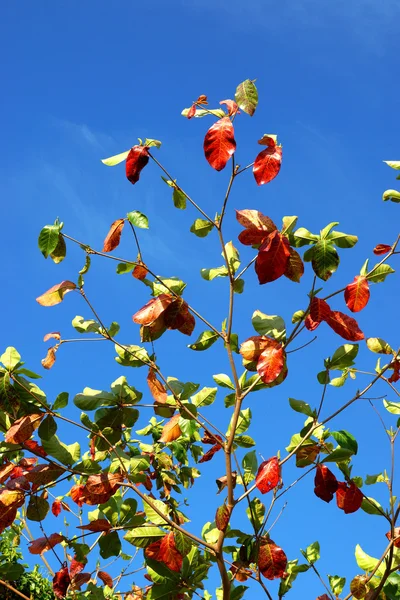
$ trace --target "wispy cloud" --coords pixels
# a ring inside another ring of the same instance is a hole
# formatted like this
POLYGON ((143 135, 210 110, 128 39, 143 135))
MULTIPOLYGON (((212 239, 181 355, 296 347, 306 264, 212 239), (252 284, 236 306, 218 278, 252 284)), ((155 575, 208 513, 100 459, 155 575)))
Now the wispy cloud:
POLYGON ((56 118, 52 118, 52 125, 63 130, 63 133, 71 137, 75 143, 88 145, 97 151, 108 152, 108 149, 115 146, 116 142, 112 136, 99 131, 95 131, 86 124, 81 124, 66 120, 56 118))

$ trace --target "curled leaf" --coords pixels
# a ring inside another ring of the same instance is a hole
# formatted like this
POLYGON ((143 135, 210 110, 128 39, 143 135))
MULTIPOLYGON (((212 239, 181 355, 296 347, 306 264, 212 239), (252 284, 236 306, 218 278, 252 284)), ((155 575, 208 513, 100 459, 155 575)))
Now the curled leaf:
POLYGON ((72 290, 76 289, 75 283, 68 281, 64 281, 60 283, 55 285, 43 294, 35 299, 39 304, 46 307, 53 306, 59 304, 63 299, 65 294, 72 290))
POLYGON ((61 339, 61 335, 60 332, 52 332, 46 334, 43 339, 44 342, 48 341, 50 339, 54 339, 59 340, 61 339))
POLYGON ((234 100, 228 99, 227 100, 223 100, 219 102, 220 105, 224 105, 226 106, 228 111, 228 115, 231 116, 235 115, 236 113, 240 113, 237 103, 234 100))
POLYGON ((221 531, 225 531, 226 528, 229 522, 230 516, 230 511, 227 506, 224 504, 218 508, 216 512, 215 521, 218 530, 221 531))
POLYGON ((269 384, 275 381, 283 371, 285 365, 286 355, 282 345, 274 340, 261 354, 257 363, 257 371, 261 379, 264 383, 269 384))
POLYGON ((31 554, 42 554, 47 551, 51 549, 58 544, 65 540, 64 536, 57 533, 54 533, 49 536, 43 537, 33 540, 29 542, 30 545, 28 549, 31 554))
POLYGON ((129 181, 134 184, 139 180, 140 174, 142 170, 147 164, 149 160, 149 152, 146 146, 137 145, 132 147, 126 159, 126 176, 129 181))
POLYGON ((56 360, 56 351, 55 347, 50 347, 48 350, 45 358, 41 360, 41 362, 42 366, 46 369, 50 369, 54 364, 56 360))
POLYGON ((165 385, 157 379, 156 372, 150 368, 148 374, 147 381, 151 394, 156 401, 160 403, 165 403, 167 399, 167 393, 165 385))
POLYGON ((379 244, 374 248, 373 253, 376 255, 383 255, 389 253, 391 250, 391 246, 386 244, 379 244))
POLYGON ((124 219, 118 219, 113 222, 103 244, 103 252, 110 252, 114 250, 119 245, 123 228, 125 223, 124 219))
POLYGON ((324 465, 319 464, 317 467, 314 482, 315 485, 314 490, 315 495, 324 501, 329 503, 332 499, 338 488, 338 483, 336 478, 334 474, 324 465))
POLYGON ((238 238, 241 243, 245 245, 253 245, 251 246, 259 245, 267 238, 269 234, 278 229, 271 219, 260 212, 255 210, 245 209, 236 211, 236 220, 246 229, 239 234, 238 238))

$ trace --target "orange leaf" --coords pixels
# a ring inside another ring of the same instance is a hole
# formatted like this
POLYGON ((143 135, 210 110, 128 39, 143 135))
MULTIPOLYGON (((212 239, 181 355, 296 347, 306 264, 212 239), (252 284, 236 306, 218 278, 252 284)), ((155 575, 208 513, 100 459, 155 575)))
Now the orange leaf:
POLYGON ((279 146, 270 146, 258 154, 254 162, 253 170, 253 174, 257 184, 259 186, 270 182, 277 176, 281 168, 282 156, 282 148, 279 146))
POLYGON ((257 371, 262 381, 267 384, 272 383, 281 373, 284 367, 286 354, 281 344, 274 340, 261 354, 257 363, 257 371))
POLYGON ((57 517, 58 517, 62 510, 63 506, 62 507, 62 503, 60 500, 56 499, 52 504, 51 509, 52 514, 57 517))
POLYGON ((145 326, 149 325, 155 321, 160 315, 164 313, 170 304, 174 302, 175 298, 169 294, 160 294, 156 299, 152 299, 148 302, 136 313, 132 317, 134 322, 145 326))
POLYGON ((331 311, 326 321, 331 328, 339 335, 343 338, 349 341, 358 341, 364 339, 364 334, 359 328, 356 320, 349 316, 339 311, 331 311))
POLYGON ((110 588, 113 588, 113 579, 107 572, 103 571, 98 571, 98 576, 103 583, 110 588))
POLYGON ((238 238, 241 243, 245 245, 259 245, 267 238, 269 234, 278 229, 270 218, 255 210, 244 209, 240 211, 236 210, 236 217, 238 222, 246 229, 239 234, 238 238))
POLYGON ((42 554, 47 551, 51 549, 58 544, 62 542, 65 538, 64 536, 57 533, 50 534, 50 536, 38 538, 38 539, 30 541, 30 545, 28 549, 31 554, 42 554))
POLYGON ((329 317, 331 310, 327 302, 324 300, 317 297, 313 297, 310 303, 310 316, 313 321, 319 323, 325 320, 329 317))
POLYGON ((62 468, 55 464, 41 464, 31 469, 26 475, 27 480, 36 485, 45 485, 53 482, 57 480, 59 476, 66 472, 62 468))
POLYGON ((296 282, 300 282, 301 277, 304 273, 304 265, 302 260, 300 256, 297 251, 292 248, 289 249, 290 254, 289 256, 284 274, 289 280, 296 282))
POLYGON ((263 576, 270 580, 280 578, 284 576, 287 563, 287 558, 283 550, 270 539, 262 539, 259 550, 258 562, 258 566, 263 576))
POLYGON ((39 304, 46 307, 53 306, 59 304, 63 299, 65 294, 72 290, 76 289, 76 285, 72 282, 67 280, 55 285, 43 294, 35 299, 39 304))
POLYGON ((19 490, 14 490, 2 489, 0 492, 0 533, 2 533, 6 528, 12 524, 17 514, 17 509, 24 504, 25 498, 23 491, 19 490))
POLYGON ((5 442, 13 444, 19 444, 23 443, 30 438, 34 431, 39 427, 40 423, 45 414, 41 413, 39 414, 30 414, 20 418, 21 419, 16 420, 7 432, 5 436, 5 442))
POLYGON ((277 486, 280 480, 280 467, 278 458, 275 456, 263 462, 260 466, 256 475, 255 484, 258 490, 263 494, 267 493, 277 486))
POLYGON ((59 340, 61 339, 61 335, 60 332, 52 332, 46 334, 43 339, 44 342, 48 341, 50 339, 54 339, 59 340))
POLYGON ((182 555, 180 554, 175 545, 175 540, 173 531, 162 538, 159 551, 159 560, 165 563, 166 566, 173 571, 178 572, 181 570, 183 559, 182 555))
POLYGON ((167 399, 167 393, 165 385, 160 381, 157 378, 156 374, 154 370, 150 368, 148 374, 147 381, 151 394, 156 401, 160 403, 165 403, 167 399))
POLYGON ((258 360, 262 352, 271 345, 275 345, 275 339, 263 336, 252 336, 246 340, 241 344, 239 352, 245 360, 253 361, 258 360))
MULTIPOLYGON (((400 527, 395 527, 394 530, 394 545, 396 548, 400 548, 400 527)), ((389 541, 391 541, 392 537, 391 535, 391 531, 390 531, 386 533, 386 536, 389 541)))
POLYGON ((196 112, 196 104, 192 104, 186 115, 189 120, 195 116, 196 112))
POLYGON ((104 519, 98 519, 91 521, 88 525, 77 526, 78 530, 79 529, 85 530, 93 532, 108 532, 112 527, 108 520, 104 519))
POLYGON ((224 169, 228 161, 235 151, 236 147, 236 143, 234 137, 234 129, 231 121, 228 117, 224 117, 213 124, 206 134, 204 141, 204 150, 206 158, 211 167, 218 171, 224 169))
POLYGON ((56 351, 54 347, 50 347, 48 350, 45 358, 41 360, 41 362, 42 366, 46 369, 50 369, 54 364, 56 360, 56 351))
POLYGON ((221 531, 225 531, 226 528, 229 522, 231 512, 225 504, 221 505, 223 506, 218 507, 216 513, 215 518, 215 522, 218 530, 221 531))
POLYGON ((179 424, 180 414, 173 417, 165 424, 163 428, 161 437, 160 437, 159 441, 165 443, 171 442, 180 437, 181 431, 179 424))
POLYGON ((146 278, 148 272, 147 268, 144 264, 140 262, 140 264, 137 264, 134 268, 132 272, 132 275, 135 279, 142 280, 146 278))
POLYGON ((348 284, 345 290, 344 295, 345 301, 348 308, 353 312, 358 312, 362 310, 367 304, 369 300, 370 296, 369 284, 365 276, 356 276, 351 284, 348 284))
POLYGON ((103 252, 110 252, 114 250, 119 245, 123 228, 125 223, 124 219, 118 219, 113 222, 107 235, 104 241, 103 248, 103 252))

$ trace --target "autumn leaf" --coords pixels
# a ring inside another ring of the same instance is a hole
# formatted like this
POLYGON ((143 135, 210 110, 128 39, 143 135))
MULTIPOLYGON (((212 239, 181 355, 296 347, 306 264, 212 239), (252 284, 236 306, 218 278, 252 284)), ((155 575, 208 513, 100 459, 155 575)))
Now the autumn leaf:
POLYGON ((156 372, 150 368, 147 379, 147 383, 149 387, 151 394, 156 401, 163 404, 167 401, 167 393, 165 385, 157 379, 156 372))
POLYGON ((43 458, 47 457, 47 453, 45 451, 42 446, 39 445, 37 441, 31 440, 27 440, 22 444, 23 448, 24 448, 28 450, 34 454, 43 458))
POLYGON ((390 245, 384 244, 379 244, 374 248, 373 253, 376 255, 382 255, 386 254, 390 252, 392 248, 390 245))
POLYGON ((358 341, 364 339, 364 333, 360 330, 356 320, 349 316, 339 311, 331 311, 329 315, 326 319, 327 324, 339 335, 343 338, 349 341, 358 341))
POLYGON ((338 483, 336 478, 334 474, 324 465, 317 465, 316 474, 314 480, 315 487, 314 488, 314 492, 317 497, 329 503, 332 499, 338 488, 338 483))
POLYGON ((238 85, 236 89, 235 96, 235 100, 238 105, 243 111, 251 116, 253 116, 258 104, 258 92, 253 80, 247 79, 238 85))
POLYGON ((147 164, 149 160, 149 152, 147 146, 141 146, 137 145, 132 147, 126 159, 126 176, 129 181, 134 184, 139 180, 140 174, 142 170, 147 164))
POLYGON ((369 582, 368 584, 369 579, 368 576, 360 575, 356 575, 353 579, 350 584, 350 591, 353 597, 359 600, 364 599, 370 589, 369 582))
MULTIPOLYGON (((395 527, 394 530, 394 540, 395 540, 393 545, 397 548, 400 548, 400 527, 395 527)), ((386 536, 389 541, 391 541, 392 537, 391 535, 391 531, 390 531, 386 533, 386 536)))
POLYGON ((42 554, 47 551, 53 548, 58 544, 65 540, 64 536, 57 533, 54 533, 49 536, 39 538, 35 540, 30 541, 28 549, 31 554, 42 554))
POLYGON ((56 352, 55 347, 50 347, 48 350, 45 358, 41 360, 41 362, 42 366, 46 369, 50 369, 54 364, 56 360, 56 352))
MULTIPOLYGON (((96 496, 103 497, 104 494, 110 497, 115 493, 120 486, 120 483, 124 481, 124 476, 119 473, 102 473, 98 475, 90 475, 87 480, 85 487, 86 490, 90 496, 96 496)), ((99 503, 107 502, 106 501, 99 501, 99 503)))
POLYGON ((31 469, 26 475, 27 480, 36 485, 45 485, 54 482, 66 471, 59 466, 55 464, 40 464, 31 469))
POLYGON ((237 104, 234 100, 228 99, 227 100, 223 100, 218 103, 221 105, 225 105, 227 108, 229 117, 230 116, 232 116, 236 114, 240 114, 240 112, 237 104))
POLYGON ((55 285, 40 296, 35 300, 42 306, 48 307, 56 305, 60 303, 63 299, 66 293, 76 289, 76 285, 72 282, 67 280, 55 285))
POLYGON ((359 488, 352 482, 348 484, 344 482, 338 482, 338 488, 336 494, 337 506, 347 514, 355 512, 360 508, 363 500, 363 495, 359 488))
POLYGON ((280 170, 282 161, 282 147, 277 145, 271 145, 260 152, 255 159, 253 167, 253 174, 258 186, 263 185, 272 181, 278 174, 280 170))
POLYGON ((195 116, 196 112, 196 104, 192 104, 186 115, 187 119, 189 120, 195 116))
POLYGON ((172 295, 168 294, 160 294, 160 295, 146 303, 138 312, 133 315, 133 321, 138 324, 147 326, 150 325, 158 319, 165 311, 171 303, 173 303, 175 299, 172 295))
POLYGON ((206 134, 204 141, 204 150, 206 158, 211 167, 218 171, 224 169, 228 161, 235 151, 236 147, 236 143, 234 137, 234 129, 231 121, 228 117, 224 117, 213 124, 206 134))
POLYGON ((224 503, 222 506, 218 507, 216 512, 215 519, 216 526, 219 531, 225 531, 226 528, 229 522, 230 516, 230 511, 227 506, 224 503))
POLYGON ((104 519, 95 519, 88 524, 86 525, 77 526, 78 529, 85 530, 93 532, 108 532, 112 527, 108 520, 104 519))
POLYGON ((58 517, 62 510, 62 504, 60 500, 56 499, 52 504, 51 506, 51 510, 52 514, 56 517, 58 517))
POLYGON ((284 576, 287 563, 287 558, 283 550, 270 539, 263 538, 260 543, 258 559, 258 566, 263 576, 270 580, 280 578, 284 576))
POLYGON ((112 251, 117 248, 120 242, 122 231, 125 223, 125 219, 116 219, 112 224, 103 244, 103 252, 107 253, 112 251))
POLYGON ((299 283, 301 278, 304 273, 304 265, 302 260, 300 256, 297 251, 292 248, 289 248, 290 254, 287 262, 285 271, 284 272, 284 276, 285 276, 292 281, 299 283))
POLYGON ((238 239, 242 244, 254 246, 259 245, 267 238, 269 234, 278 229, 271 219, 260 212, 256 210, 245 209, 243 210, 236 210, 236 220, 246 229, 239 234, 238 239))
POLYGON ((61 339, 61 335, 60 332, 50 332, 45 335, 43 339, 44 342, 48 341, 50 339, 54 339, 59 340, 61 339))
POLYGON ((320 322, 318 321, 313 321, 310 314, 308 314, 305 319, 304 322, 306 329, 310 331, 314 331, 320 324, 320 322))
POLYGON ((356 276, 351 284, 348 284, 345 289, 344 296, 347 307, 353 312, 358 312, 362 310, 368 303, 370 296, 369 284, 365 276, 356 276))
POLYGON ((310 316, 313 321, 319 323, 326 320, 330 316, 331 311, 330 307, 326 301, 317 297, 312 297, 310 304, 310 316))
POLYGON ((10 525, 12 524, 16 516, 18 508, 24 504, 25 498, 25 494, 20 490, 14 490, 2 489, 0 492, 0 534, 10 525))
POLYGON ((64 599, 71 581, 67 566, 63 566, 59 571, 55 573, 53 580, 53 591, 56 597, 60 599, 64 599))
POLYGON ((206 441, 206 435, 202 438, 203 443, 208 443, 213 444, 212 448, 205 453, 199 460, 198 463, 203 463, 207 462, 211 460, 215 454, 217 452, 222 449, 222 440, 221 436, 217 435, 214 437, 218 439, 218 443, 214 443, 215 439, 210 436, 209 441, 206 441))
POLYGON ((161 436, 159 440, 160 442, 167 443, 173 441, 181 436, 181 430, 179 424, 180 414, 178 414, 173 417, 164 425, 161 436))
POLYGON ((132 272, 132 276, 136 279, 141 280, 145 279, 148 273, 147 267, 142 263, 140 261, 140 264, 137 264, 134 268, 132 272))
POLYGON ((303 468, 310 465, 314 462, 320 451, 318 444, 314 444, 312 445, 304 445, 299 448, 296 452, 296 467, 303 468))
POLYGON ((240 346, 239 352, 244 359, 250 361, 258 361, 263 351, 267 349, 271 345, 275 347, 278 343, 272 338, 264 336, 252 336, 243 342, 240 346))
POLYGON ((261 463, 255 478, 255 484, 258 490, 263 494, 267 493, 277 486, 280 480, 280 467, 278 458, 275 456, 261 463))
POLYGON ((70 578, 75 579, 77 575, 79 575, 84 568, 86 563, 86 559, 85 558, 85 563, 78 560, 77 561, 76 555, 72 558, 69 570, 70 578))
POLYGON ((172 532, 162 538, 159 550, 159 556, 158 560, 162 561, 171 571, 179 572, 181 569, 183 561, 183 557, 182 556, 177 549, 175 543, 174 533, 172 532))
POLYGON ((103 582, 103 584, 109 587, 109 588, 113 588, 113 579, 107 572, 103 571, 98 571, 97 576, 98 574, 99 579, 103 582))
POLYGON ((44 416, 44 413, 40 413, 38 414, 30 414, 20 418, 21 419, 16 420, 7 432, 5 436, 5 442, 12 444, 20 444, 26 442, 31 436, 35 430, 39 427, 40 423, 44 416))
POLYGON ((290 247, 287 238, 277 231, 273 231, 260 246, 255 264, 255 268, 260 284, 264 284, 276 280, 285 273, 290 255, 290 247))
POLYGON ((257 371, 262 381, 267 384, 271 383, 276 380, 283 370, 285 364, 286 354, 282 345, 274 340, 261 354, 257 363, 257 371))

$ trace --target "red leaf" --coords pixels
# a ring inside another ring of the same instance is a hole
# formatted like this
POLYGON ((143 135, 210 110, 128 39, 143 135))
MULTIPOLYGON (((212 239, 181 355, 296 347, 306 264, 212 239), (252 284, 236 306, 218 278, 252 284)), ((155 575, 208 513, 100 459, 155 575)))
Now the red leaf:
POLYGON ((108 520, 104 519, 98 519, 91 521, 88 525, 77 526, 78 530, 79 529, 85 530, 93 532, 108 532, 112 527, 108 520))
POLYGON ((53 515, 57 517, 58 517, 62 510, 62 504, 60 500, 56 499, 52 504, 51 509, 53 515))
POLYGON ((297 251, 292 248, 289 249, 290 252, 289 259, 288 259, 284 275, 292 281, 296 282, 300 282, 301 277, 304 273, 304 265, 302 260, 300 256, 297 251))
POLYGON ((258 566, 263 576, 270 580, 280 578, 284 575, 287 563, 287 558, 283 550, 270 539, 262 539, 259 550, 258 562, 258 566))
POLYGON ((310 314, 308 314, 305 319, 304 322, 306 329, 310 331, 314 331, 320 324, 320 322, 318 321, 313 321, 310 314))
POLYGON ((270 345, 276 346, 277 342, 272 338, 264 336, 252 336, 246 340, 241 344, 239 352, 245 360, 252 361, 258 361, 259 358, 262 352, 267 349, 270 345))
POLYGON ((159 556, 158 560, 164 562, 167 567, 173 571, 178 572, 181 570, 183 559, 182 555, 180 554, 175 545, 175 541, 174 534, 171 532, 162 538, 159 551, 159 556))
POLYGON ((267 384, 271 383, 276 380, 281 373, 284 367, 286 355, 282 345, 274 340, 274 344, 270 344, 261 354, 257 363, 257 371, 262 381, 267 384))
POLYGON ((61 335, 60 332, 52 332, 46 334, 43 339, 44 342, 48 341, 50 339, 54 339, 59 340, 61 339, 61 335))
POLYGON ((287 238, 277 231, 273 231, 267 238, 260 247, 255 264, 255 268, 260 284, 264 284, 276 280, 284 274, 286 269, 290 254, 290 247, 287 238))
MULTIPOLYGON (((396 548, 400 548, 400 527, 395 527, 394 530, 394 536, 395 542, 394 540, 394 545, 396 548)), ((392 537, 391 535, 391 531, 390 531, 386 533, 386 536, 389 541, 391 541, 392 537)))
POLYGON ((245 245, 259 245, 267 238, 269 234, 276 230, 277 230, 276 226, 270 218, 255 210, 244 209, 240 211, 236 210, 236 217, 238 222, 246 229, 239 234, 238 238, 241 243, 245 245))
POLYGON ((206 158, 211 167, 218 171, 224 169, 228 161, 235 151, 236 147, 236 143, 234 137, 234 129, 229 117, 224 117, 213 124, 206 134, 204 141, 204 150, 206 158))
POLYGON ((77 485, 74 485, 70 490, 70 494, 73 501, 80 507, 82 506, 85 501, 85 486, 81 484, 77 485))
POLYGON ((12 444, 21 444, 27 441, 31 436, 35 430, 39 427, 40 423, 44 416, 43 412, 38 414, 30 414, 22 417, 14 422, 13 424, 7 432, 5 436, 5 442, 12 444))
POLYGON ((4 483, 8 478, 11 474, 15 467, 14 463, 10 462, 8 462, 0 466, 0 483, 4 483))
POLYGON ((396 360, 392 361, 391 366, 392 367, 394 372, 388 380, 391 383, 396 383, 400 378, 400 360, 396 360))
POLYGON ((200 463, 204 463, 210 461, 213 457, 217 451, 221 450, 222 446, 220 444, 216 444, 202 456, 198 462, 200 463))
POLYGON ((145 279, 148 273, 147 267, 142 263, 140 263, 135 266, 132 272, 132 276, 136 279, 141 280, 145 279))
POLYGON ((231 512, 225 504, 221 505, 223 506, 218 507, 216 512, 215 519, 216 526, 219 531, 225 531, 226 528, 229 522, 231 512))
POLYGON ((359 488, 352 482, 349 485, 344 482, 338 482, 338 488, 336 494, 337 506, 341 509, 347 514, 355 512, 360 508, 363 500, 363 495, 359 488))
POLYGON ((67 566, 64 566, 56 573, 53 579, 53 589, 54 593, 57 598, 61 599, 65 598, 67 591, 71 581, 67 566))
POLYGON ((270 182, 277 176, 280 170, 282 159, 282 148, 279 146, 270 146, 258 154, 255 160, 253 168, 253 174, 257 184, 259 186, 270 182))
POLYGON ((351 284, 348 284, 345 290, 344 295, 345 301, 348 308, 353 312, 358 312, 362 310, 367 304, 369 300, 370 296, 370 292, 368 282, 365 276, 356 276, 351 284))
POLYGON ((157 540, 148 545, 145 549, 144 552, 145 557, 148 558, 156 560, 160 560, 159 556, 160 552, 161 539, 157 539, 157 540))
POLYGON ((331 311, 329 315, 326 319, 326 321, 331 328, 339 335, 343 338, 349 341, 358 341, 364 339, 364 333, 360 330, 356 320, 349 316, 339 311, 331 311))
POLYGON ((174 302, 175 298, 171 295, 167 294, 160 294, 156 299, 152 299, 148 302, 136 313, 132 317, 134 322, 145 326, 149 325, 155 321, 158 317, 164 313, 170 304, 174 302))
POLYGON ((226 105, 228 111, 228 115, 231 116, 235 114, 240 114, 237 103, 230 99, 226 99, 228 100, 223 100, 218 103, 221 105, 226 105))
POLYGON ((331 600, 331 598, 326 594, 324 594, 320 596, 316 599, 319 600, 331 600))
POLYGON ((258 490, 263 494, 267 493, 277 486, 280 480, 280 467, 278 458, 275 456, 261 463, 256 476, 255 483, 258 490))
POLYGON ((383 255, 389 253, 391 249, 391 246, 386 244, 379 244, 374 248, 373 253, 376 255, 383 255))
POLYGON ((196 104, 192 104, 189 110, 188 111, 187 115, 186 115, 189 120, 192 118, 193 118, 196 113, 196 104))
POLYGON ((73 579, 83 570, 87 561, 85 559, 85 563, 81 562, 76 559, 76 554, 71 561, 70 567, 69 570, 70 577, 73 579))
POLYGON ((60 543, 65 539, 64 536, 57 533, 54 533, 47 537, 43 537, 33 540, 29 542, 30 545, 28 549, 31 554, 42 554, 47 551, 51 549, 55 546, 60 543))
POLYGON ((76 589, 80 589, 82 585, 89 582, 91 578, 91 573, 78 573, 73 579, 73 588, 76 589))
POLYGON ((328 304, 325 300, 315 297, 313 297, 310 303, 310 315, 312 320, 319 323, 326 320, 329 316, 331 312, 330 306, 328 304))
POLYGON ((167 393, 165 385, 160 381, 157 378, 156 374, 154 370, 150 368, 147 379, 147 383, 149 387, 151 395, 157 402, 161 403, 165 403, 167 399, 167 393))
POLYGON ((126 162, 126 176, 131 183, 134 184, 139 180, 140 174, 142 170, 147 164, 149 160, 149 155, 148 148, 143 146, 136 145, 132 147, 127 157, 126 162))
POLYGON ((180 437, 181 431, 179 424, 180 414, 173 417, 165 424, 163 428, 161 437, 160 437, 159 441, 165 443, 171 442, 180 437))
POLYGON ((107 572, 103 571, 98 571, 98 576, 102 582, 110 588, 113 588, 113 579, 107 572))
POLYGON ((107 253, 113 251, 119 245, 123 228, 125 223, 124 219, 118 219, 113 222, 103 244, 103 252, 107 253))
POLYGON ((28 440, 21 445, 26 449, 35 454, 43 458, 44 458, 48 455, 47 454, 43 448, 43 447, 39 445, 36 441, 32 440, 28 440))
POLYGON ((36 485, 44 485, 56 481, 61 474, 66 473, 63 469, 57 465, 53 464, 40 464, 31 469, 26 475, 27 480, 36 485))
POLYGON ((91 505, 96 504, 102 504, 108 501, 116 492, 124 478, 120 473, 100 473, 102 474, 89 476, 83 490, 82 489, 84 502, 91 505))
POLYGON ((338 488, 338 483, 336 478, 334 474, 324 465, 317 465, 316 473, 314 481, 315 486, 314 491, 315 495, 319 498, 329 503, 332 499, 338 488))

